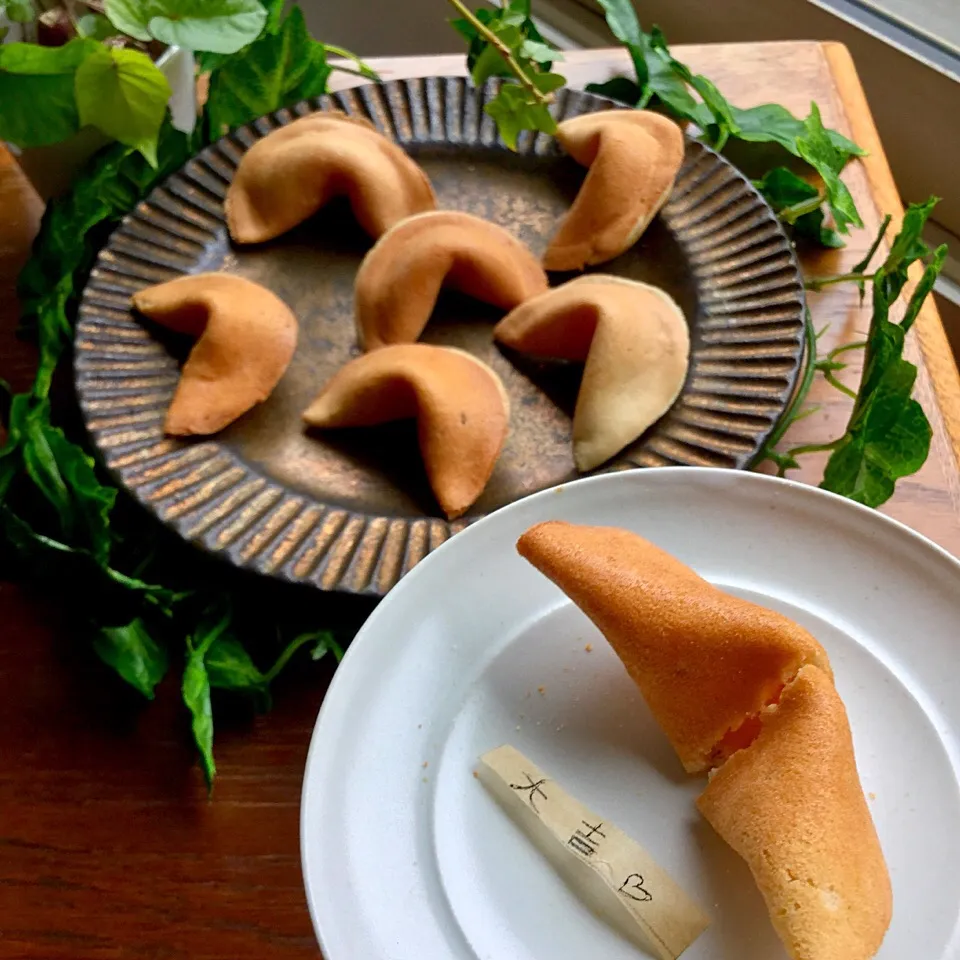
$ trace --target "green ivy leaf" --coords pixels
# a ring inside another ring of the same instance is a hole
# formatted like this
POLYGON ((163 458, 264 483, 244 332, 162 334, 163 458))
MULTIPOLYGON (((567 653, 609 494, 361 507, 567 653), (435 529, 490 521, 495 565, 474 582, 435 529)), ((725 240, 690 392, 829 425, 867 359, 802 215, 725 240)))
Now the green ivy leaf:
POLYGON ((148 0, 105 0, 104 11, 108 19, 118 31, 143 42, 147 42, 152 39, 148 29, 148 25, 154 4, 148 0))
POLYGON ((927 297, 932 291, 948 254, 948 248, 947 244, 941 244, 934 252, 932 262, 926 266, 924 273, 914 290, 908 303, 900 325, 906 332, 911 328, 927 297))
POLYGON ((78 68, 85 59, 101 49, 95 40, 76 38, 61 47, 44 47, 27 43, 0 44, 0 138, 23 148, 47 145, 65 140, 78 131, 80 125, 75 95, 75 78, 78 68))
MULTIPOLYGON (((561 75, 554 73, 536 73, 531 76, 532 83, 537 89, 543 93, 551 93, 563 87, 566 82, 566 78, 561 75)), ((556 130, 556 126, 551 117, 551 123, 553 123, 553 130, 556 130)), ((544 129, 541 127, 537 127, 533 129, 544 129)))
POLYGON ((210 610, 198 626, 194 635, 187 638, 187 657, 182 682, 182 698, 191 715, 193 736, 201 758, 202 765, 208 788, 211 789, 216 770, 213 752, 213 738, 214 728, 210 695, 211 685, 206 662, 207 655, 213 645, 229 627, 232 616, 231 609, 210 610))
POLYGON ((191 715, 191 727, 195 743, 200 754, 202 766, 208 789, 212 789, 212 785, 216 772, 216 767, 213 752, 213 735, 214 731, 209 679, 204 663, 204 648, 191 648, 185 666, 182 682, 182 698, 191 715))
POLYGON ((37 531, 21 517, 17 516, 5 498, 0 503, 0 533, 5 541, 10 555, 16 557, 18 575, 28 571, 45 583, 61 591, 67 591, 76 604, 74 614, 94 616, 106 624, 128 622, 146 608, 166 614, 177 596, 161 587, 124 574, 96 560, 87 549, 73 547, 37 531))
MULTIPOLYGON (((893 495, 897 479, 911 475, 920 469, 928 456, 932 432, 922 407, 912 398, 900 394, 872 404, 860 430, 849 438, 832 454, 820 486, 871 507, 879 507, 893 495)), ((914 366, 906 361, 899 361, 908 369, 914 366)))
POLYGON ((860 386, 846 430, 828 461, 821 486, 872 507, 881 505, 893 494, 896 481, 919 470, 928 455, 932 432, 921 405, 911 396, 918 369, 902 356, 906 333, 933 287, 946 255, 945 247, 938 248, 907 305, 904 319, 899 325, 889 320, 890 308, 906 284, 910 265, 930 253, 922 238, 923 228, 937 200, 932 198, 924 204, 913 204, 907 209, 902 226, 885 261, 875 271, 873 281, 873 307, 860 386))
POLYGON ((793 224, 795 236, 809 240, 815 244, 828 248, 839 249, 845 247, 845 242, 836 230, 826 226, 824 213, 822 209, 818 209, 798 217, 793 224))
POLYGON ((271 705, 269 685, 281 672, 297 651, 305 645, 312 645, 311 658, 318 661, 327 651, 333 651, 338 661, 342 658, 343 652, 329 631, 315 631, 301 634, 294 638, 280 654, 271 668, 265 674, 257 667, 240 641, 228 633, 220 634, 211 645, 205 657, 205 663, 211 687, 244 693, 252 696, 257 709, 261 711, 269 710, 271 705))
POLYGON ((120 48, 98 47, 97 52, 87 57, 77 70, 75 79, 76 99, 81 124, 93 124, 108 136, 139 151, 153 167, 157 167, 157 142, 171 92, 170 86, 160 69, 142 52, 120 48))
POLYGON ((30 23, 34 21, 35 17, 35 10, 30 0, 7 0, 7 3, 0 3, 0 13, 5 13, 9 20, 15 23, 30 23))
MULTIPOLYGON (((492 44, 488 44, 477 57, 471 71, 471 79, 476 86, 482 86, 491 76, 511 76, 511 70, 497 49, 492 44)), ((515 31, 519 38, 519 32, 516 27, 509 27, 508 30, 515 31)))
POLYGON ((211 138, 219 137, 225 132, 290 103, 317 96, 325 92, 331 69, 327 63, 324 45, 311 39, 300 7, 294 7, 287 16, 277 33, 264 35, 244 50, 226 61, 212 73, 206 110, 211 138))
POLYGON ((781 166, 774 168, 766 173, 762 179, 753 183, 765 197, 778 214, 783 210, 810 200, 819 195, 819 191, 815 187, 787 168, 781 166))
POLYGON ((838 248, 844 245, 843 241, 835 231, 825 226, 823 211, 819 208, 795 217, 790 216, 790 209, 807 205, 815 199, 819 205, 820 193, 815 187, 785 167, 778 167, 767 172, 764 177, 754 183, 774 210, 793 228, 794 234, 826 247, 838 248))
POLYGON ((519 52, 522 58, 542 65, 551 65, 555 62, 564 60, 562 54, 556 49, 542 41, 530 39, 524 39, 519 47, 519 52))
POLYGON ((827 192, 829 206, 838 230, 842 233, 848 233, 850 224, 861 228, 863 224, 852 196, 838 174, 847 159, 834 145, 823 126, 819 110, 816 104, 812 102, 810 114, 804 122, 805 131, 803 136, 796 138, 797 153, 820 174, 827 192))
POLYGON ((80 36, 100 41, 117 35, 117 30, 105 15, 97 13, 88 13, 80 17, 77 22, 77 29, 80 36))
MULTIPOLYGON (((743 109, 730 105, 731 114, 738 129, 737 138, 750 142, 775 142, 795 156, 801 156, 796 141, 807 134, 806 124, 780 104, 764 104, 755 107, 743 109)), ((866 152, 836 130, 827 130, 826 134, 837 153, 840 169, 851 156, 863 156, 866 152)))
POLYGON ((492 101, 485 106, 485 112, 494 119, 502 138, 509 149, 516 150, 518 136, 523 130, 541 131, 552 135, 556 130, 556 122, 546 106, 538 103, 524 88, 517 84, 505 83, 492 101))
POLYGON ((637 106, 642 108, 657 101, 663 105, 668 112, 681 119, 691 119, 695 113, 697 104, 682 78, 675 73, 671 66, 672 58, 666 50, 665 41, 661 44, 662 36, 658 28, 654 26, 651 36, 644 39, 644 48, 649 78, 648 86, 637 106))
POLYGON ((269 680, 257 667, 241 642, 230 634, 223 633, 214 641, 205 657, 205 663, 211 687, 245 694, 251 697, 258 712, 267 712, 272 704, 269 688, 269 680))
POLYGON ((585 89, 589 92, 612 99, 630 106, 635 107, 640 101, 643 94, 639 86, 632 80, 626 77, 618 76, 602 83, 592 83, 587 85, 585 89))
POLYGON ((234 636, 223 634, 216 638, 206 655, 205 663, 211 686, 217 688, 231 690, 265 690, 266 686, 263 674, 255 665, 244 647, 234 636))
POLYGON ((608 25, 615 38, 625 45, 632 59, 635 71, 637 85, 642 89, 647 85, 649 74, 645 52, 644 36, 631 0, 597 0, 604 13, 608 25))
POLYGON ((83 544, 99 562, 106 563, 110 550, 109 515, 114 503, 116 490, 102 485, 96 477, 93 460, 80 447, 68 440, 61 429, 51 425, 49 401, 45 399, 34 403, 16 398, 18 414, 24 407, 27 411, 18 426, 23 436, 22 454, 26 474, 58 514, 62 535, 69 539, 78 536, 77 527, 84 529, 83 544))
POLYGON ((170 45, 177 45, 193 51, 207 51, 231 55, 256 40, 267 22, 267 11, 258 0, 206 0, 201 4, 187 0, 157 0, 150 5, 152 14, 148 23, 148 32, 157 40, 170 45))
POLYGON ((149 699, 154 699, 156 687, 166 674, 168 667, 167 651, 150 635, 142 620, 138 618, 125 626, 100 628, 93 642, 94 650, 103 661, 113 668, 128 683, 149 699))

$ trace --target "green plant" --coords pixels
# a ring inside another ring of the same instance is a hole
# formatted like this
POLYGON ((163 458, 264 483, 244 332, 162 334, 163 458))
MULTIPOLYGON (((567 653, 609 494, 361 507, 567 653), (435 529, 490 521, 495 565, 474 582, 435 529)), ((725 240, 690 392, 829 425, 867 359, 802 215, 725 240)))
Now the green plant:
POLYGON ((211 688, 247 695, 258 709, 269 707, 269 686, 292 654, 308 643, 314 657, 341 650, 329 632, 310 630, 314 614, 286 598, 278 628, 243 591, 238 594, 217 568, 198 557, 185 558, 163 533, 147 524, 103 477, 84 440, 72 439, 53 419, 50 397, 54 377, 72 338, 76 300, 101 242, 115 223, 153 187, 219 134, 288 103, 325 92, 331 71, 327 46, 311 38, 299 7, 280 18, 280 4, 272 3, 259 36, 237 53, 212 59, 208 98, 198 125, 191 135, 175 130, 165 114, 149 157, 135 144, 115 143, 96 155, 65 197, 49 205, 30 259, 19 280, 24 329, 38 340, 39 364, 32 388, 4 404, 5 442, 0 451, 0 532, 19 569, 67 599, 74 618, 91 638, 94 651, 128 683, 149 699, 180 651, 185 654, 183 693, 208 781, 214 776, 211 688), (262 673, 250 656, 262 636, 270 636, 275 663, 262 673))
MULTIPOLYGON (((169 45, 196 53, 204 70, 216 70, 232 56, 263 36, 276 39, 270 53, 285 62, 287 72, 296 62, 301 90, 323 90, 330 70, 326 63, 327 55, 344 56, 365 67, 350 52, 313 41, 307 46, 300 35, 289 36, 278 29, 285 0, 106 0, 102 3, 66 0, 40 14, 30 0, 8 0, 0 5, 12 18, 33 29, 36 41, 0 45, 0 138, 23 149, 62 142, 89 125, 109 138, 139 151, 152 167, 157 167, 157 146, 171 93, 167 79, 151 55, 169 45), (43 24, 59 24, 54 35, 43 24), (280 49, 287 39, 299 46, 280 49)), ((265 58, 253 67, 241 58, 232 69, 261 69, 266 77, 276 77, 277 67, 265 58)), ((266 102, 275 91, 261 82, 260 102, 266 102)), ((297 82, 277 94, 297 91, 297 82)), ((243 77, 253 90, 256 77, 243 77)))
POLYGON ((469 42, 468 65, 474 83, 480 85, 493 76, 511 77, 517 82, 504 84, 495 99, 485 107, 486 112, 494 119, 504 140, 512 149, 516 149, 517 137, 522 130, 537 130, 550 134, 555 132, 556 124, 549 110, 554 91, 565 85, 565 78, 551 71, 553 63, 562 59, 561 53, 545 43, 531 17, 531 0, 510 0, 497 10, 481 9, 475 13, 461 0, 448 0, 461 17, 450 23, 469 42))
POLYGON ((807 282, 813 291, 835 283, 850 282, 860 286, 862 300, 868 282, 872 292, 872 312, 867 337, 861 342, 846 344, 818 358, 811 318, 807 317, 807 354, 805 372, 791 404, 759 457, 776 463, 780 476, 800 466, 796 458, 805 453, 830 451, 821 487, 875 508, 893 496, 896 481, 919 470, 927 458, 932 430, 920 403, 911 396, 918 369, 902 356, 905 339, 941 269, 947 253, 946 244, 933 251, 922 240, 922 230, 937 201, 933 198, 922 204, 911 204, 884 261, 871 273, 865 272, 884 238, 891 218, 887 215, 865 258, 849 273, 807 282), (834 440, 776 450, 790 425, 813 410, 805 405, 816 372, 820 372, 830 384, 854 400, 845 432, 834 440), (865 352, 859 389, 854 393, 834 376, 847 366, 839 357, 857 349, 865 352), (922 262, 924 271, 906 303, 901 321, 890 320, 891 309, 908 283, 908 271, 915 262, 922 262))

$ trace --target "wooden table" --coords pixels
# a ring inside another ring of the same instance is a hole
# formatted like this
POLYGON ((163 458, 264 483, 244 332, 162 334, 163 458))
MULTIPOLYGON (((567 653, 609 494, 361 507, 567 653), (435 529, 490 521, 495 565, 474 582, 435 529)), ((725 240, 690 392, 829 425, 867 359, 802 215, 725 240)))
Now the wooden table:
MULTIPOLYGON (((71 637, 68 612, 9 583, 0 589, 0 957, 84 960, 96 958, 208 958, 298 960, 318 956, 304 900, 299 864, 298 831, 300 785, 311 729, 329 678, 329 664, 296 674, 279 683, 274 713, 217 733, 218 778, 214 800, 208 802, 193 761, 175 678, 167 678, 155 703, 142 710, 71 637)), ((900 215, 900 202, 851 60, 839 44, 798 43, 676 47, 677 56, 710 77, 739 106, 776 100, 802 116, 813 99, 820 103, 825 123, 849 134, 871 153, 844 174, 867 224, 843 252, 826 252, 804 263, 810 273, 841 273, 859 259, 885 210, 900 215)), ((934 426, 929 462, 917 476, 901 482, 887 512, 960 555, 960 381, 934 306, 928 302, 908 351, 919 367, 918 394, 934 426)), ((21 389, 31 380, 32 352, 13 338, 17 313, 11 281, 24 259, 41 210, 9 156, 0 153, 0 374, 21 389)), ((853 340, 866 326, 868 314, 857 309, 856 290, 837 287, 810 299, 818 324, 831 323, 822 346, 853 340)), ((825 440, 839 434, 846 421, 849 401, 820 382, 812 399, 824 408, 797 426, 797 441, 825 440)), ((568 55, 564 69, 573 87, 604 78, 629 66, 622 52, 592 51, 568 55)), ((383 78, 464 72, 461 57, 375 62, 383 78)), ((807 457, 800 478, 815 482, 822 473, 822 459, 807 457)))

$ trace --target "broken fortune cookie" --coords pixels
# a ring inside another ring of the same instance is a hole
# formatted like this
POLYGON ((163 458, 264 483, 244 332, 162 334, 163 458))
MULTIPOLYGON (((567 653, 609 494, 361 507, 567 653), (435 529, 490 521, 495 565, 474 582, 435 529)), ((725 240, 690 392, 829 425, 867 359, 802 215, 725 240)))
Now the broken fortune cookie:
POLYGON ((369 125, 337 113, 318 112, 282 127, 256 142, 242 157, 226 195, 225 209, 230 238, 239 243, 262 243, 293 229, 337 196, 346 196, 361 227, 375 239, 397 222, 413 214, 434 209, 437 204, 427 175, 400 147, 369 125))
POLYGON ((844 705, 829 676, 815 665, 805 665, 784 690, 777 704, 764 709, 756 741, 734 754, 713 775, 696 805, 715 830, 747 863, 764 898, 774 926, 794 960, 869 960, 879 950, 892 916, 892 894, 889 874, 858 774, 850 729, 844 705))
POLYGON ((623 529, 548 522, 531 527, 518 541, 518 551, 565 592, 601 630, 623 663, 688 772, 714 771, 697 805, 721 837, 746 860, 765 899, 774 926, 793 960, 868 960, 876 954, 890 921, 892 906, 889 875, 858 777, 849 725, 825 651, 811 634, 783 615, 720 591, 678 560, 637 535, 623 529))
POLYGON ((296 318, 286 304, 266 288, 245 278, 221 273, 204 273, 183 277, 138 291, 132 297, 133 307, 149 319, 176 332, 198 337, 185 363, 163 426, 166 434, 180 436, 214 434, 270 395, 288 367, 297 343, 298 327, 296 318))
POLYGON ((464 351, 422 344, 392 345, 355 358, 337 372, 302 415, 305 422, 313 428, 365 427, 403 419, 416 418, 420 451, 430 485, 440 505, 449 520, 462 515, 480 495, 492 473, 509 429, 509 400, 497 373, 464 351))
POLYGON ((689 331, 681 309, 667 293, 653 286, 612 276, 590 273, 522 303, 494 328, 494 338, 517 351, 540 357, 586 362, 572 422, 574 458, 579 471, 587 471, 605 462, 637 438, 672 407, 685 382, 689 364, 689 331))
POLYGON ((396 224, 378 240, 364 258, 355 281, 356 327, 362 349, 369 350, 389 344, 417 341, 429 319, 442 286, 447 287, 508 311, 548 288, 548 280, 540 264, 528 248, 504 228, 480 218, 456 211, 438 211, 419 214, 396 224))
POLYGON ((576 198, 551 241, 543 259, 545 268, 552 271, 570 271, 605 262, 621 254, 636 242, 668 198, 684 157, 684 136, 677 124, 660 114, 643 110, 609 110, 579 116, 559 123, 556 137, 571 158, 589 169, 576 198))

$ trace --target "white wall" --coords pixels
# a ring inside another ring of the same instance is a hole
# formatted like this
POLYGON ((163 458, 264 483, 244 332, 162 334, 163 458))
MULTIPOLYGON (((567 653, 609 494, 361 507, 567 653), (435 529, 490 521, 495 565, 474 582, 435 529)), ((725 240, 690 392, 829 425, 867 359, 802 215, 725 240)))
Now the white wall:
POLYGON ((462 52, 465 44, 446 21, 457 14, 446 0, 299 0, 313 35, 324 42, 346 47, 361 56, 406 55, 462 52))

